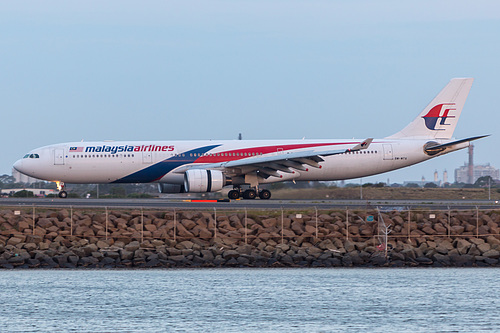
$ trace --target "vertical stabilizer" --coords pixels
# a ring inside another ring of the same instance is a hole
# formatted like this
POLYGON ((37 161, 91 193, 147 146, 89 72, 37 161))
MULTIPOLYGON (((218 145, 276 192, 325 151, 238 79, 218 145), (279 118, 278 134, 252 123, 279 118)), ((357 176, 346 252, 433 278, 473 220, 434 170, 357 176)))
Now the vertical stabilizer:
POLYGON ((473 81, 473 78, 454 78, 446 86, 419 115, 419 116, 403 129, 395 134, 388 137, 396 139, 409 138, 423 138, 446 139, 450 139, 452 136, 469 92, 473 81))

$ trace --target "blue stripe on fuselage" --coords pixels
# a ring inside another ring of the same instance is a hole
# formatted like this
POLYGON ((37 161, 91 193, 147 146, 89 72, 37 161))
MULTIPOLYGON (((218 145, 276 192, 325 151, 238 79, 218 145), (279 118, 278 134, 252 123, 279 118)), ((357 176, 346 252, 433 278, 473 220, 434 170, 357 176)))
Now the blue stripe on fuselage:
POLYGON ((157 163, 112 182, 113 183, 149 183, 158 180, 171 171, 180 166, 187 164, 194 163, 195 160, 199 158, 197 154, 203 154, 221 145, 213 145, 195 149, 181 153, 177 155, 157 163))

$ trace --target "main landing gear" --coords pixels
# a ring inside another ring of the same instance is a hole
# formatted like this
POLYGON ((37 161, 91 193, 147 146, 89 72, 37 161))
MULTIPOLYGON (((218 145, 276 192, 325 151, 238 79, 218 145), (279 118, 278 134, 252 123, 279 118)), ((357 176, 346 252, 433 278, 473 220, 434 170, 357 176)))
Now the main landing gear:
POLYGON ((59 198, 67 198, 68 194, 64 189, 65 185, 64 182, 62 182, 56 181, 57 188, 59 191, 59 195, 58 193, 59 198))
POLYGON ((238 199, 241 197, 244 199, 255 199, 258 194, 259 198, 265 200, 270 199, 271 195, 270 191, 265 189, 258 191, 257 195, 257 191, 255 188, 251 188, 243 191, 241 188, 237 187, 233 188, 235 189, 229 191, 228 195, 229 199, 234 200, 238 199))

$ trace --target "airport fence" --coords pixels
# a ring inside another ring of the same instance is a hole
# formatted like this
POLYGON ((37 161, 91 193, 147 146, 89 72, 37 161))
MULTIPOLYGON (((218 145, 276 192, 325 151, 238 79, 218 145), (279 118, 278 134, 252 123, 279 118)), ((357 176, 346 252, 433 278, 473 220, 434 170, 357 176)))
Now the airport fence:
POLYGON ((313 207, 306 209, 237 209, 225 210, 216 208, 210 209, 155 209, 85 208, 76 207, 56 208, 31 206, 33 207, 0 207, 0 241, 6 242, 10 237, 34 237, 39 240, 73 240, 86 239, 106 241, 111 244, 117 241, 129 242, 135 240, 143 243, 154 240, 181 242, 187 240, 191 241, 218 242, 241 245, 264 241, 278 244, 292 242, 316 244, 325 240, 334 240, 359 242, 372 240, 374 246, 399 241, 432 240, 446 238, 486 238, 492 236, 500 239, 500 210, 482 209, 418 209, 414 208, 387 210, 382 208, 366 209, 320 209, 313 207))

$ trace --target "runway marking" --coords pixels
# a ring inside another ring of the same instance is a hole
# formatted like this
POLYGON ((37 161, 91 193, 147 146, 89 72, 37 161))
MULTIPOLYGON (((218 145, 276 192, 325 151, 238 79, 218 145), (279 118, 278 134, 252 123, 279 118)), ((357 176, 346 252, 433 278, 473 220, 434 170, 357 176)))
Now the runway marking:
POLYGON ((202 203, 219 202, 230 202, 230 200, 228 199, 194 199, 191 199, 187 200, 183 200, 183 202, 187 202, 202 203))

